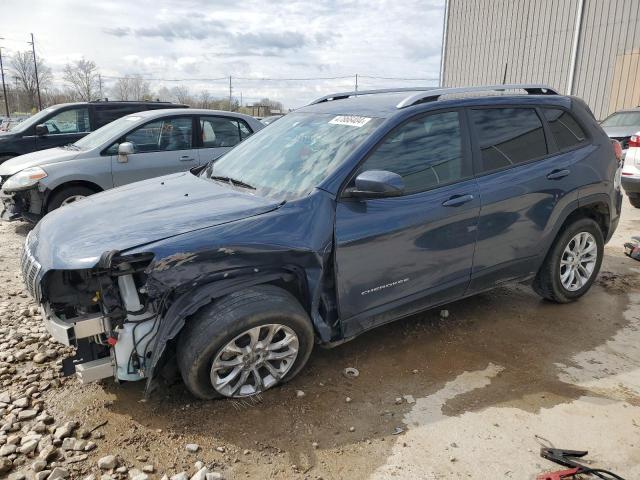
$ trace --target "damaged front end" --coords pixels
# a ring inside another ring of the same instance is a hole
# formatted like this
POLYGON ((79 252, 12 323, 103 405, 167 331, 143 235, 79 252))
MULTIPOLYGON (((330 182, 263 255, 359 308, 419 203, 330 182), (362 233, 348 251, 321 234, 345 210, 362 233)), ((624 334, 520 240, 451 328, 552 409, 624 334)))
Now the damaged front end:
POLYGON ((29 188, 31 189, 8 192, 0 189, 0 202, 2 202, 1 208, 0 219, 7 221, 26 220, 35 223, 42 217, 43 199, 42 194, 35 188, 29 188))
POLYGON ((63 371, 65 375, 76 374, 83 383, 90 382, 113 376, 116 380, 133 381, 145 378, 148 360, 152 356, 151 345, 157 331, 163 301, 151 301, 142 286, 146 279, 145 268, 153 258, 153 254, 143 254, 120 256, 117 251, 105 253, 94 268, 74 270, 49 270, 40 280, 38 263, 25 248, 22 265, 24 279, 32 294, 40 302, 46 327, 54 339, 63 344, 77 347, 76 356, 63 360, 63 371))

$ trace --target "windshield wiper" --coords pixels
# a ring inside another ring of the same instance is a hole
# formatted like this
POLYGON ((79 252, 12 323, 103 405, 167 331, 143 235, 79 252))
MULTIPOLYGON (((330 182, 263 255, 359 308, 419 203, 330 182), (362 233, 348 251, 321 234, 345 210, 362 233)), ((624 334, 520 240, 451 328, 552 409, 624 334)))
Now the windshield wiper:
POLYGON ((74 150, 80 150, 80 147, 79 147, 72 143, 71 143, 64 145, 62 148, 74 150))
POLYGON ((240 180, 225 176, 212 176, 210 177, 212 180, 216 180, 226 182, 230 184, 231 185, 233 185, 254 190, 256 190, 256 188, 255 187, 240 180))

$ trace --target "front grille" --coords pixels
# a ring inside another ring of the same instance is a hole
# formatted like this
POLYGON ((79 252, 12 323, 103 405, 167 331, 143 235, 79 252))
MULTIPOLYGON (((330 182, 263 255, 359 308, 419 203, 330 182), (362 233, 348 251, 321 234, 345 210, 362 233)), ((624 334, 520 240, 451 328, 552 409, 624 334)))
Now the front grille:
POLYGON ((41 299, 41 290, 39 278, 39 274, 42 267, 35 259, 28 249, 28 239, 27 237, 21 259, 21 268, 24 282, 27 289, 38 303, 41 299))
POLYGON ((623 150, 624 150, 628 149, 628 145, 630 138, 629 136, 625 137, 610 137, 613 139, 618 141, 621 145, 623 150))

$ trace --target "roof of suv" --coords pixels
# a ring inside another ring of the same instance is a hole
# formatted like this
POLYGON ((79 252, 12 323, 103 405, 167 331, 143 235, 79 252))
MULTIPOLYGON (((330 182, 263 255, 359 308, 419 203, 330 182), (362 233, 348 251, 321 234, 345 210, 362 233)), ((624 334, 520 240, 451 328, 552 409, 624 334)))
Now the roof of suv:
POLYGON ((95 100, 97 101, 83 102, 71 102, 52 105, 46 108, 59 108, 73 106, 79 106, 92 105, 97 106, 120 105, 150 105, 154 107, 159 106, 163 106, 177 108, 188 108, 188 105, 170 102, 148 101, 113 101, 95 100))
POLYGON ((237 118, 250 119, 257 122, 255 118, 245 114, 237 112, 207 109, 181 108, 169 108, 167 109, 160 109, 146 110, 129 114, 131 116, 146 118, 152 118, 161 117, 167 115, 174 115, 182 113, 194 115, 217 115, 237 118))
POLYGON ((479 99, 485 101, 489 98, 496 103, 514 103, 514 99, 519 103, 539 103, 543 102, 549 104, 566 105, 569 97, 562 96, 550 87, 543 85, 530 85, 511 84, 507 85, 484 86, 457 88, 419 88, 379 90, 335 93, 321 98, 297 110, 311 112, 337 114, 355 114, 376 117, 388 117, 402 109, 413 105, 430 103, 441 106, 440 102, 447 102, 447 106, 452 106, 451 103, 462 104, 477 102, 479 99), (487 92, 503 92, 509 90, 524 90, 526 94, 515 93, 488 96, 487 92), (450 95, 458 95, 457 97, 441 98, 450 95), (459 95, 466 95, 462 99, 459 95))

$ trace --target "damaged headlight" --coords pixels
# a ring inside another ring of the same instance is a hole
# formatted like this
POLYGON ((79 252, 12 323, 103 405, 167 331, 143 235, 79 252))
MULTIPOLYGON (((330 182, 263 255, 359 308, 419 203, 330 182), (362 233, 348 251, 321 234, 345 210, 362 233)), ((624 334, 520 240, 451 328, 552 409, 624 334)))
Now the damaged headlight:
POLYGON ((7 192, 21 190, 32 187, 38 183, 38 181, 46 177, 47 173, 40 167, 29 167, 15 174, 7 179, 2 188, 7 192))

